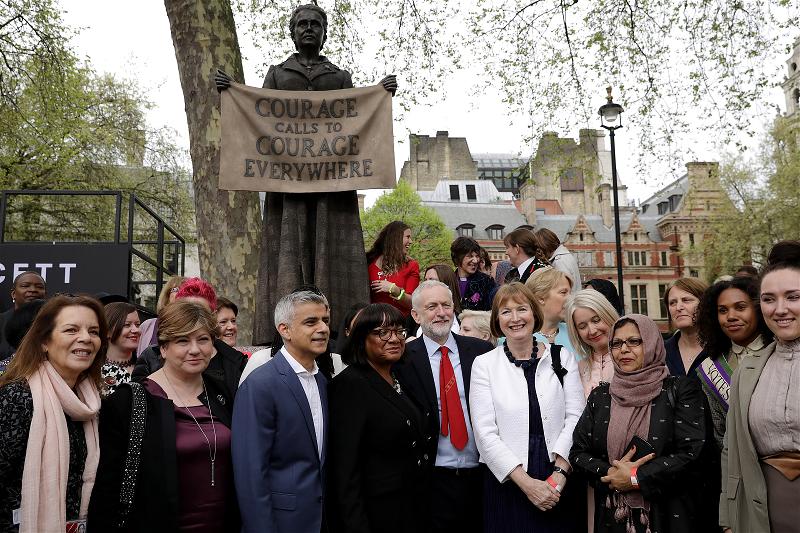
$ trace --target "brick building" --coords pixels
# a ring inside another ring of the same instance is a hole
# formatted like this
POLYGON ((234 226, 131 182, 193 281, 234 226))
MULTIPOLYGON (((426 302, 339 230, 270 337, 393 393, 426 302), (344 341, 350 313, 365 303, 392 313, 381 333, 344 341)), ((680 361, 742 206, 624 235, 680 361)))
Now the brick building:
MULTIPOLYGON (((466 138, 451 138, 447 132, 438 131, 435 137, 411 135, 410 159, 404 164, 401 176, 417 190, 425 204, 436 210, 456 237, 462 235, 473 236, 497 260, 505 258, 502 238, 520 225, 534 229, 545 227, 553 231, 578 258, 583 280, 600 277, 616 283, 615 244, 610 159, 603 131, 581 130, 578 141, 547 133, 541 139, 535 156, 529 159, 507 154, 470 154, 466 138)), ((637 206, 627 204, 626 186, 620 185, 620 217, 626 310, 647 314, 666 328, 666 311, 660 301, 666 285, 681 276, 705 277, 699 246, 704 238, 703 225, 719 202, 728 201, 719 184, 717 163, 692 162, 687 164, 687 173, 637 206)))

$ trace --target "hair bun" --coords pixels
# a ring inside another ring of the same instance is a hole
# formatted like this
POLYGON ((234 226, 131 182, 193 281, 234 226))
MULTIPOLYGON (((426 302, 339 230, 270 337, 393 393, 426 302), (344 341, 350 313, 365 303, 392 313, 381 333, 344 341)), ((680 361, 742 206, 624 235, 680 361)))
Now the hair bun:
POLYGON ((784 240, 775 244, 768 255, 767 265, 771 266, 779 264, 786 264, 794 266, 800 266, 800 240, 784 240))

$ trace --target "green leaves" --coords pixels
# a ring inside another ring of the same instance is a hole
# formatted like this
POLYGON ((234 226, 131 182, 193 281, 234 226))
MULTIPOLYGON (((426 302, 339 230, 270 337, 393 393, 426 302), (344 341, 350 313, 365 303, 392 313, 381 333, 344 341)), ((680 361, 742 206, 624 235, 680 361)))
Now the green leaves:
POLYGON ((372 207, 361 213, 362 226, 364 233, 365 249, 369 249, 383 227, 394 220, 401 220, 411 227, 413 240, 410 252, 411 257, 417 260, 422 268, 432 264, 441 263, 450 264, 449 248, 454 236, 433 209, 423 206, 419 196, 407 182, 401 180, 393 191, 378 198, 372 207))

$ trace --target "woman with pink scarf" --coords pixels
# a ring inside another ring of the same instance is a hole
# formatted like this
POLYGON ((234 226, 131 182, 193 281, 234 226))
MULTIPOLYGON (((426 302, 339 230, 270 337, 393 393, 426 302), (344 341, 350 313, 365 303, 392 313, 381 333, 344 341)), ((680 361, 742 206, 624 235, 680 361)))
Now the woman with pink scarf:
POLYGON ((570 459, 575 472, 585 477, 595 488, 595 508, 594 531, 598 533, 697 533, 710 531, 707 519, 715 509, 703 509, 695 489, 698 477, 702 474, 700 463, 706 437, 706 421, 703 408, 703 395, 696 381, 683 377, 670 377, 665 362, 665 348, 657 325, 645 315, 632 314, 619 319, 612 329, 609 345, 614 365, 614 376, 610 384, 602 383, 590 393, 584 412, 575 429, 570 459))
POLYGON ((101 367, 109 338, 102 305, 90 297, 55 296, 44 305, 20 345, 12 362, 0 379, 0 532, 32 533, 78 531, 86 516, 99 458, 97 414, 100 406, 101 367))

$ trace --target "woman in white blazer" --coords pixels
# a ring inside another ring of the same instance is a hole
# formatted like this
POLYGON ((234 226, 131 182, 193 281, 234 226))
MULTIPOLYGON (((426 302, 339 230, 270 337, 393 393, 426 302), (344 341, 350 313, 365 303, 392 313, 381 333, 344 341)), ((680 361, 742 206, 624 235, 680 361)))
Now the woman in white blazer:
POLYGON ((560 347, 535 342, 533 335, 543 324, 542 312, 530 290, 521 283, 516 282, 501 286, 494 299, 491 319, 492 335, 506 337, 505 344, 475 359, 471 372, 470 403, 472 425, 481 459, 489 468, 484 499, 484 529, 487 533, 513 531, 517 533, 574 532, 586 530, 586 491, 569 485, 568 478, 571 469, 567 459, 572 443, 573 430, 585 406, 584 395, 574 355, 560 347))

